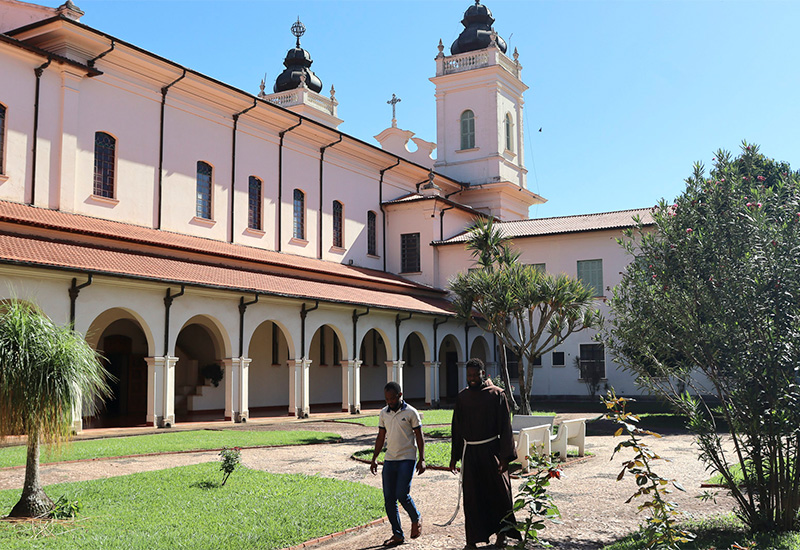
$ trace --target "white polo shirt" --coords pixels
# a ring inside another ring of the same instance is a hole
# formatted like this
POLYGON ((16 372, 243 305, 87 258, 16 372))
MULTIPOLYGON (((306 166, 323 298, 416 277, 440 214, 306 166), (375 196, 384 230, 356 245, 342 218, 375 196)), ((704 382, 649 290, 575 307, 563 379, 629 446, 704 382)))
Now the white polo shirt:
POLYGON ((421 426, 421 419, 417 410, 403 401, 399 409, 395 412, 391 411, 387 405, 379 413, 379 428, 385 428, 387 449, 383 460, 416 460, 416 439, 413 430, 421 426))

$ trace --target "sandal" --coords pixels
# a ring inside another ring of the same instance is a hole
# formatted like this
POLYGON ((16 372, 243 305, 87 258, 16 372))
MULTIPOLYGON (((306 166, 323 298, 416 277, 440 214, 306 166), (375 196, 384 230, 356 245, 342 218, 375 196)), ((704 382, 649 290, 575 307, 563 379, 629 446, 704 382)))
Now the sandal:
POLYGON ((421 519, 416 522, 412 522, 411 527, 411 532, 410 537, 413 539, 418 538, 421 534, 422 525, 421 524, 421 519))
POLYGON ((399 537, 395 535, 392 536, 392 537, 388 539, 383 542, 382 546, 387 548, 394 547, 400 545, 404 543, 404 539, 399 537))

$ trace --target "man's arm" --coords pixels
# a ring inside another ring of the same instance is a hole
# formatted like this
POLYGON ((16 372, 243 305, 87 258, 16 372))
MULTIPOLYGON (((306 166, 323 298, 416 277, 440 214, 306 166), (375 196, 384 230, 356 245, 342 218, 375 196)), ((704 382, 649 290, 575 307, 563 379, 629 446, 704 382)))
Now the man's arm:
POLYGON ((424 473, 426 469, 426 465, 424 457, 424 440, 422 432, 421 427, 418 427, 413 429, 415 436, 419 455, 417 464, 416 469, 418 474, 424 473))
POLYGON ((377 472, 377 458, 382 450, 385 441, 386 433, 386 429, 383 427, 379 427, 378 435, 377 435, 375 444, 373 457, 370 466, 370 471, 374 476, 377 472))

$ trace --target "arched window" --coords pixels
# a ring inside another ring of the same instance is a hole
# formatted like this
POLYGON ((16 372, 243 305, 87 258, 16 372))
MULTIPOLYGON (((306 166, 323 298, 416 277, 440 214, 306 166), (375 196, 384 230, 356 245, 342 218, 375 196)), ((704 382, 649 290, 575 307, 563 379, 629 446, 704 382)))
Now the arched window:
POLYGON ((297 239, 305 239, 305 215, 304 194, 300 189, 295 189, 293 199, 293 237, 297 239))
POLYGON ((6 107, 0 103, 0 174, 4 174, 4 167, 5 169, 4 160, 5 131, 6 107))
POLYGON ((250 176, 248 186, 248 227, 254 229, 262 230, 262 181, 258 178, 254 176, 250 176))
POLYGON ((115 138, 104 132, 95 132, 95 138, 94 161, 94 175, 93 194, 99 197, 114 198, 115 168, 115 154, 116 142, 115 138))
POLYGON ((376 213, 373 211, 368 211, 367 216, 367 253, 370 255, 377 256, 377 240, 376 213))
POLYGON ((333 201, 333 205, 332 209, 333 215, 333 247, 343 248, 343 204, 339 201, 333 201))
POLYGON ((206 219, 212 219, 212 185, 213 169, 208 163, 201 161, 197 161, 196 197, 196 217, 206 219))
POLYGON ((504 121, 505 145, 505 149, 509 151, 513 151, 513 121, 510 113, 506 113, 504 121))
POLYGON ((461 115, 460 121, 461 125, 461 149, 470 149, 475 147, 475 119, 473 111, 469 110, 465 110, 461 115))

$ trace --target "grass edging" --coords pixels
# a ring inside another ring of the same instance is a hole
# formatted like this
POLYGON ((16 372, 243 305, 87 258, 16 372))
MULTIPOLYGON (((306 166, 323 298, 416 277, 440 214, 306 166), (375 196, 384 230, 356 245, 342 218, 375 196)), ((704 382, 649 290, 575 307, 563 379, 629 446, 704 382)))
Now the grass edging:
MULTIPOLYGON (((42 463, 39 467, 60 464, 72 464, 84 462, 111 460, 168 455, 175 455, 195 453, 216 452, 221 452, 224 448, 213 448, 209 449, 195 449, 175 451, 168 451, 138 454, 101 457, 42 463)), ((239 446, 240 450, 253 449, 292 447, 296 447, 298 444, 279 444, 273 445, 239 446)), ((341 436, 338 440, 330 441, 322 441, 314 443, 308 443, 303 445, 319 445, 340 443, 344 441, 341 436)), ((23 469, 28 466, 24 464, 23 465, 0 467, 0 472, 19 469, 23 469)))
POLYGON ((387 522, 389 517, 385 516, 384 517, 377 519, 365 524, 346 529, 346 530, 316 538, 291 547, 287 547, 280 550, 300 550, 344 535, 387 522))

